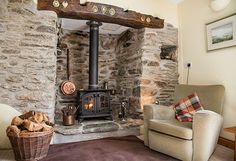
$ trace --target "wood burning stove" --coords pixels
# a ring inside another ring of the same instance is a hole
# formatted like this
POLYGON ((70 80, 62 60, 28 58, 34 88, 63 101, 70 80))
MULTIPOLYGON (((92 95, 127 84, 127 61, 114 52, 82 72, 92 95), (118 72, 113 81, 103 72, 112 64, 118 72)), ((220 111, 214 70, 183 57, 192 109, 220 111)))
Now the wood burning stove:
POLYGON ((89 42, 90 40, 89 55, 89 85, 87 90, 79 90, 78 93, 78 102, 79 106, 78 113, 78 117, 79 121, 81 121, 85 118, 106 117, 112 118, 111 112, 110 101, 110 94, 111 90, 107 89, 100 89, 98 86, 98 58, 99 36, 99 27, 101 23, 94 21, 90 21, 86 24, 90 26, 90 37, 89 42))
POLYGON ((110 102, 110 90, 97 89, 95 90, 80 90, 78 94, 79 100, 79 119, 80 123, 84 118, 106 117, 107 117, 110 119, 112 119, 111 113, 110 102))

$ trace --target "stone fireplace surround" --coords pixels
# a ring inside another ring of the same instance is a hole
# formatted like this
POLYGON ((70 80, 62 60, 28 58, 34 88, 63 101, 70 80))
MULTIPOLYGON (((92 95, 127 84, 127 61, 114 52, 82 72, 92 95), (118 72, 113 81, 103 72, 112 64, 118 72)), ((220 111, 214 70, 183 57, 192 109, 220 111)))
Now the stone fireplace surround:
MULTIPOLYGON (((66 80, 66 54, 63 49, 57 48, 57 44, 64 43, 68 45, 71 58, 71 79, 76 85, 78 89, 87 89, 88 83, 88 33, 82 32, 73 32, 66 30, 59 31, 58 26, 58 20, 55 13, 35 10, 35 7, 31 0, 3 0, 0 9, 0 102, 10 105, 22 112, 30 110, 39 110, 47 113, 52 121, 61 121, 61 108, 69 104, 75 105, 76 101, 76 96, 63 96, 60 91, 59 87, 62 81, 66 80)), ((115 89, 117 94, 112 97, 113 118, 117 119, 118 114, 120 107, 120 102, 122 98, 127 98, 129 103, 128 114, 128 118, 142 118, 142 105, 152 103, 158 98, 161 104, 170 105, 172 102, 172 95, 174 90, 174 86, 178 83, 177 56, 177 50, 174 51, 170 59, 161 59, 161 52, 164 47, 169 46, 178 46, 178 30, 168 23, 163 29, 130 29, 119 35, 114 35, 104 34, 100 35, 99 58, 99 84, 101 87, 104 81, 108 81, 109 88, 115 89)))
MULTIPOLYGON (((112 100, 113 118, 117 119, 120 108, 120 103, 123 98, 128 99, 128 117, 135 118, 140 118, 140 114, 143 104, 149 104, 155 102, 156 98, 160 100, 162 104, 170 105, 172 101, 172 94, 174 89, 174 85, 178 83, 177 60, 177 50, 174 54, 173 59, 165 60, 160 58, 161 48, 163 46, 177 46, 177 30, 167 23, 164 29, 147 29, 147 28, 138 30, 134 29, 130 29, 119 35, 100 34, 99 53, 99 86, 102 88, 104 80, 108 82, 109 88, 116 90, 116 94, 112 96, 112 100)), ((73 32, 66 30, 61 30, 59 42, 67 45, 70 53, 70 78, 76 85, 78 89, 88 89, 88 76, 89 34, 84 32, 73 32)), ((59 86, 66 78, 66 49, 60 49, 57 56, 57 87, 56 112, 55 120, 61 120, 61 109, 67 105, 77 105, 77 95, 71 96, 64 96, 61 92, 59 86)))

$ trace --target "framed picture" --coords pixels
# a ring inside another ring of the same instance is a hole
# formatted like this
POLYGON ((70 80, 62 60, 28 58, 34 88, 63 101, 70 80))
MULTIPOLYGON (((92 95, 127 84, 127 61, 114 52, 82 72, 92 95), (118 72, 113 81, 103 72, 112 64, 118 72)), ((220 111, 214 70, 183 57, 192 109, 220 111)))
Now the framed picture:
POLYGON ((224 18, 225 19, 218 20, 214 22, 207 24, 206 23, 207 37, 207 43, 208 51, 224 48, 236 45, 236 15, 232 15, 232 16, 224 18))

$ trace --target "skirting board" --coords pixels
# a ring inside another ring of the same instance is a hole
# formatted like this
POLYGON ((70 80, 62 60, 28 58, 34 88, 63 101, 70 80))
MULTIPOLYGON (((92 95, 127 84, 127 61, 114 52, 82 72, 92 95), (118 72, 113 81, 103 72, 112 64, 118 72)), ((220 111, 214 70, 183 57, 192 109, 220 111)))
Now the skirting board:
POLYGON ((218 140, 218 144, 219 144, 223 146, 227 147, 234 150, 235 148, 235 142, 231 140, 221 137, 220 136, 218 140))

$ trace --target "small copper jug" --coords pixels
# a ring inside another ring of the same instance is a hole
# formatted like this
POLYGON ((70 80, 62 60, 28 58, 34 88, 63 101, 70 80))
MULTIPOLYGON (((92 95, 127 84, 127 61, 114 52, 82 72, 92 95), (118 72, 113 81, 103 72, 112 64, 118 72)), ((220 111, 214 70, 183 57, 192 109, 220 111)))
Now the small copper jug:
POLYGON ((73 115, 63 115, 63 125, 68 126, 74 125, 75 123, 75 116, 73 115))

